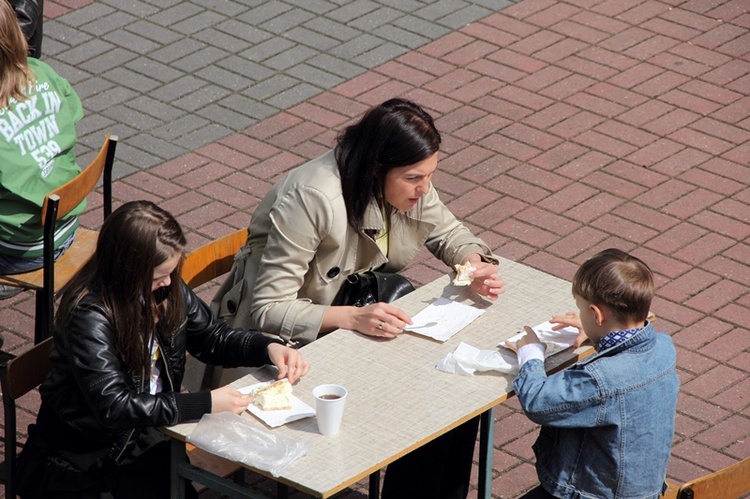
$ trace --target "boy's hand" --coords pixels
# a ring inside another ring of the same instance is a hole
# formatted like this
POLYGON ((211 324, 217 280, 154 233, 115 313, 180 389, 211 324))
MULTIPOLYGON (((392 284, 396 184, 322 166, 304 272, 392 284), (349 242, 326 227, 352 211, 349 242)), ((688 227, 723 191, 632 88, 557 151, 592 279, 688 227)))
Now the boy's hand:
MULTIPOLYGON (((543 344, 542 343, 532 328, 526 325, 523 330, 527 333, 514 343, 509 340, 505 342, 508 347, 517 353, 520 348, 528 344, 535 343, 543 344)), ((546 344, 545 349, 546 351, 546 344)))
POLYGON ((588 338, 584 332, 580 318, 579 313, 575 312, 568 312, 563 315, 556 315, 551 317, 550 322, 554 325, 551 330, 557 331, 566 327, 573 327, 577 329, 579 333, 574 342, 574 347, 577 348, 581 346, 588 338))

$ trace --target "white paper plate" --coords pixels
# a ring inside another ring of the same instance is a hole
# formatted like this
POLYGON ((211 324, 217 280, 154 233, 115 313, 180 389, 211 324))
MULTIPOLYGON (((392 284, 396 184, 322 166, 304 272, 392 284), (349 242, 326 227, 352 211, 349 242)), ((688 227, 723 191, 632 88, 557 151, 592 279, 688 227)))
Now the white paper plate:
MULTIPOLYGON (((251 402, 248 406, 248 411, 270 427, 277 427, 293 421, 313 416, 315 416, 315 410, 292 394, 290 398, 292 402, 292 408, 288 410, 282 410, 264 411, 251 402)), ((239 389, 240 393, 250 394, 256 389, 270 384, 270 382, 264 382, 244 387, 239 389)))

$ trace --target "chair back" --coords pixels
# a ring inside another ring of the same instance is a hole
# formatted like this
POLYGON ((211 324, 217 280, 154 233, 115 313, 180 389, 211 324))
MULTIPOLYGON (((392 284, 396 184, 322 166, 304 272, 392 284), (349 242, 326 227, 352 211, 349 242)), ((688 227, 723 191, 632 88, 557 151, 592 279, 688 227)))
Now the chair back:
POLYGON ((48 338, 15 357, 3 352, 4 357, 0 362, 0 383, 2 387, 2 393, 5 421, 4 425, 5 453, 5 497, 9 499, 16 497, 15 474, 17 462, 16 400, 40 385, 53 367, 48 356, 52 345, 52 338, 48 338))
MULTIPOLYGON (((90 165, 73 179, 53 190, 46 196, 42 208, 41 218, 44 229, 43 242, 43 288, 37 291, 37 312, 35 338, 36 343, 50 336, 52 331, 52 319, 54 315, 54 293, 64 284, 61 280, 56 288, 55 281, 54 238, 57 221, 64 217, 83 201, 95 188, 99 179, 103 177, 103 220, 112 212, 112 170, 118 137, 107 133, 102 147, 90 165)), ((65 283, 83 265, 93 251, 91 247, 72 266, 66 274, 65 283)), ((72 251, 69 259, 74 256, 72 251)))
POLYGON ((677 492, 677 499, 732 499, 740 497, 750 492, 750 456, 741 461, 718 471, 688 482, 682 485, 677 492))
POLYGON ((182 278, 190 288, 195 288, 229 271, 234 263, 234 258, 237 252, 246 242, 248 234, 248 229, 240 229, 234 232, 206 244, 192 251, 186 256, 181 273, 182 278))

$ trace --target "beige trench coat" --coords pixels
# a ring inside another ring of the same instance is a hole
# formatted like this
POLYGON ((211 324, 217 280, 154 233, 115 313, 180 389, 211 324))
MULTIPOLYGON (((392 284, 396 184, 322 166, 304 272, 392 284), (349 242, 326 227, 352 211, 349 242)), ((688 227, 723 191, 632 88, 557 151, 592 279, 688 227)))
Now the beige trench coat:
MULTIPOLYGON (((424 245, 434 255, 451 267, 470 253, 478 253, 493 263, 497 263, 488 246, 469 232, 450 212, 440 200, 434 187, 410 213, 393 217, 389 239, 389 253, 387 258, 370 237, 356 231, 348 224, 339 173, 332 151, 293 170, 270 190, 253 214, 246 246, 240 250, 233 268, 215 297, 212 306, 233 327, 255 328, 279 336, 289 343, 303 345, 317 338, 325 312, 348 275, 380 267, 389 273, 403 270, 424 245)), ((380 210, 373 204, 365 213, 363 229, 383 230, 384 224, 380 210)))

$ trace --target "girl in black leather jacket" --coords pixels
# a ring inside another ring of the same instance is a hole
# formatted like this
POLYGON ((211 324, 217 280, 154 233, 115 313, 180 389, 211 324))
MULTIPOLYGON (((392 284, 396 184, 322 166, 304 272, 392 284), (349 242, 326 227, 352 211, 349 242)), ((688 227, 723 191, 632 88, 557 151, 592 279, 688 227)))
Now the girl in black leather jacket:
POLYGON ((229 367, 276 364, 279 378, 286 377, 293 383, 310 368, 299 352, 255 331, 232 329, 223 322, 217 322, 207 306, 179 278, 186 240, 178 223, 170 214, 150 202, 138 201, 124 204, 107 218, 99 235, 96 254, 65 288, 55 322, 54 344, 50 356, 54 368, 40 388, 42 402, 36 424, 29 427, 29 439, 19 458, 19 483, 22 497, 68 497, 161 498, 169 496, 169 440, 157 428, 199 418, 206 413, 228 411, 241 414, 251 400, 230 386, 194 393, 180 392, 187 351, 200 360, 229 367))

